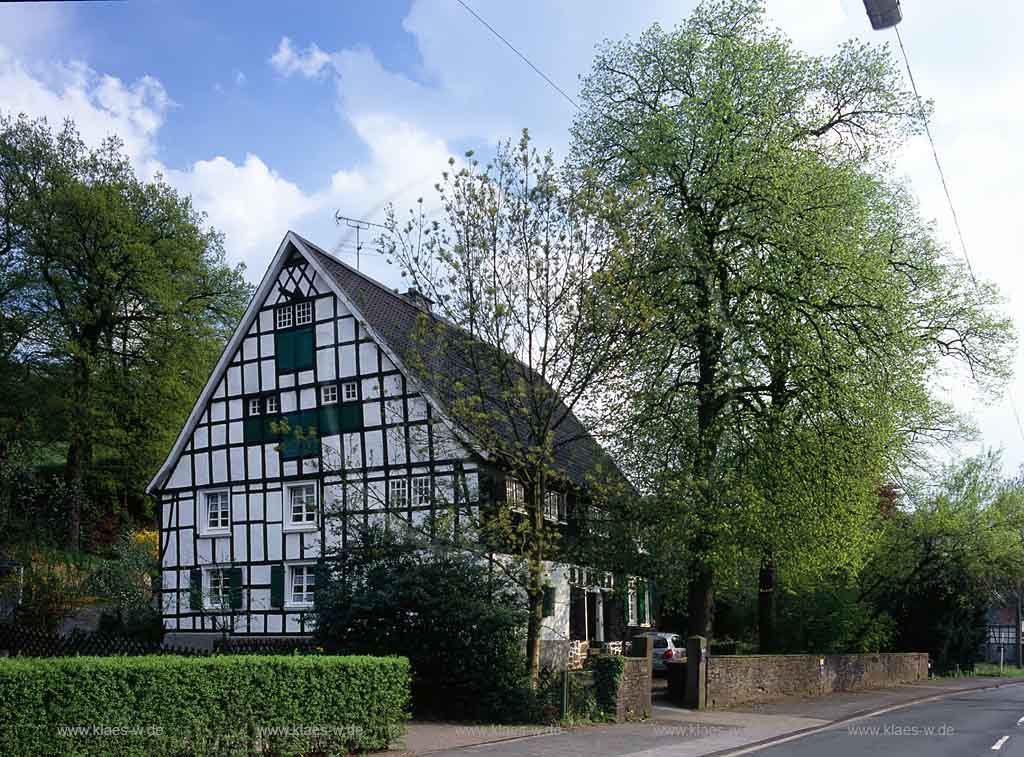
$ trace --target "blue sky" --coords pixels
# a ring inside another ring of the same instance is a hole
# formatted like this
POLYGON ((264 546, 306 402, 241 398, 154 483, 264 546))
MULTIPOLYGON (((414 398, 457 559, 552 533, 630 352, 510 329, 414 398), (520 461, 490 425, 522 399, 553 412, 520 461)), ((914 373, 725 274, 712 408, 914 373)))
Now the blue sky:
MULTIPOLYGON (((453 0, 403 0, 281 3, 134 0, 126 2, 0 4, 0 111, 75 120, 89 142, 118 133, 140 173, 161 172, 224 232, 230 257, 248 264, 250 278, 257 280, 286 230, 292 228, 351 259, 350 232, 334 226, 333 211, 380 221, 385 201, 404 209, 429 192, 449 156, 470 147, 485 151, 528 126, 539 146, 565 151, 573 109, 453 0)), ((1007 1, 970 5, 954 0, 904 0, 902 31, 922 93, 936 102, 934 129, 977 274, 999 282, 1018 327, 1024 323, 1024 213, 1023 103, 1024 52, 1017 35, 1024 26, 1024 4, 1007 1)), ((654 21, 671 27, 693 8, 693 0, 520 0, 467 0, 479 12, 572 95, 600 40, 638 33, 654 21)), ((861 0, 767 0, 768 14, 802 49, 824 54, 849 37, 895 44, 894 34, 871 32, 861 0)), ((1004 396, 981 401, 963 377, 953 374, 937 382, 935 389, 974 417, 988 446, 1004 447, 1010 469, 1024 462, 1024 442, 1004 396)), ((896 161, 896 171, 910 180, 925 212, 955 255, 959 250, 926 140, 910 141, 896 161)), ((367 272, 398 286, 397 273, 372 256, 363 261, 367 272)), ((1018 355, 1014 396, 1024 412, 1024 363, 1018 355)))

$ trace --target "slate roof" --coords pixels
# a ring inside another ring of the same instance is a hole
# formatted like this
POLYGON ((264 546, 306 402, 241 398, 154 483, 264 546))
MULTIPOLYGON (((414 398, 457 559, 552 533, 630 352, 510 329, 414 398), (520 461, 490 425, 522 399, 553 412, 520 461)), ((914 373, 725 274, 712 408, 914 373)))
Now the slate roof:
MULTIPOLYGON (((426 391, 445 409, 456 399, 455 385, 458 380, 471 385, 482 373, 473 368, 473 354, 479 360, 481 355, 493 349, 474 339, 465 331, 435 314, 426 312, 409 299, 337 259, 315 244, 296 234, 363 316, 367 323, 423 385, 426 391), (427 346, 420 320, 425 313, 430 320, 429 333, 435 334, 442 347, 434 351, 427 346), (412 369, 423 364, 424 370, 412 369)), ((598 474, 599 468, 604 475, 622 476, 603 449, 568 408, 558 399, 554 417, 558 423, 554 433, 555 466, 576 486, 586 487, 590 476, 598 474)), ((499 431, 510 444, 514 443, 516 435, 511 423, 499 431)))

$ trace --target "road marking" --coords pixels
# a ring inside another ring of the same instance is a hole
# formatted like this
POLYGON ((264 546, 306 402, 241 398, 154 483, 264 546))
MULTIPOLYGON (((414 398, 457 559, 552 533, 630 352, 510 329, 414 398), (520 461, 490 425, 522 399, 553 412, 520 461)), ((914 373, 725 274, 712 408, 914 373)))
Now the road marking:
POLYGON ((995 751, 1000 750, 1009 738, 1009 736, 1002 736, 996 743, 992 745, 991 750, 995 751))

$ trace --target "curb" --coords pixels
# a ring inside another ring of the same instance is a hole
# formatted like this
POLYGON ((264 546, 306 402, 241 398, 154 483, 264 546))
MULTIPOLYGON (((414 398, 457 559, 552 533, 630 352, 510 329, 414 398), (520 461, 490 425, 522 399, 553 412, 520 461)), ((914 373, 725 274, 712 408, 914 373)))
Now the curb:
POLYGON ((725 749, 708 753, 702 757, 736 757, 785 743, 828 730, 840 725, 907 708, 921 703, 939 700, 961 694, 999 688, 1006 686, 1024 685, 1024 680, 1014 680, 952 690, 938 694, 934 694, 875 709, 862 710, 840 718, 823 725, 813 726, 795 731, 785 735, 766 739, 743 746, 725 749))

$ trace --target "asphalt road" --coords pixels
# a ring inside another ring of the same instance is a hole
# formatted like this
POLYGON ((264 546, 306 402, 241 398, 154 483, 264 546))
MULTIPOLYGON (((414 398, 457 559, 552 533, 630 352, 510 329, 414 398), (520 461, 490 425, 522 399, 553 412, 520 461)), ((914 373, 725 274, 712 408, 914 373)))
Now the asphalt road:
POLYGON ((868 756, 961 757, 973 755, 991 757, 1024 757, 1024 686, 1009 686, 962 694, 859 720, 785 743, 750 752, 757 757, 841 757, 868 756))

